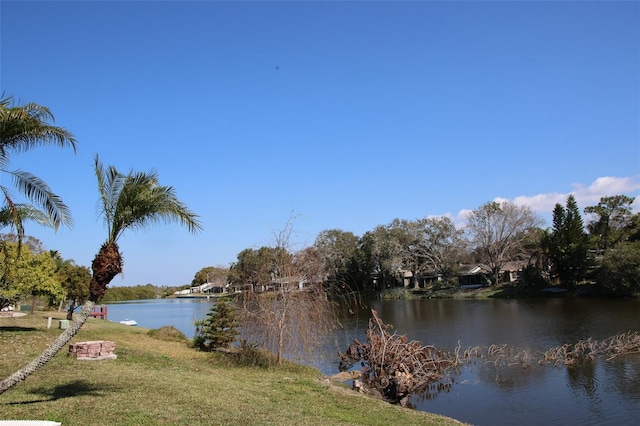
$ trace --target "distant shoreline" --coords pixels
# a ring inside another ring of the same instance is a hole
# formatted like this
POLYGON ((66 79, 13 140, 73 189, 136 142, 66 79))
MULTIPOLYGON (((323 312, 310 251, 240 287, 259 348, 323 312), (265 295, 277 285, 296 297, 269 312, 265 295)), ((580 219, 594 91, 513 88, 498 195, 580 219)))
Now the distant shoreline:
POLYGON ((168 298, 193 299, 205 299, 218 298, 228 296, 231 294, 227 293, 206 294, 198 293, 194 293, 196 294, 180 295, 174 295, 166 297, 168 298))

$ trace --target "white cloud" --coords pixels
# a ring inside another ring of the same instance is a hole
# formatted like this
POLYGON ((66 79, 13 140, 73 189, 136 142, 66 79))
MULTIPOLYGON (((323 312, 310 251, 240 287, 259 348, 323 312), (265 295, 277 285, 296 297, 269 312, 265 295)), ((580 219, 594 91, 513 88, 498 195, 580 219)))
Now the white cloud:
MULTIPOLYGON (((547 194, 539 194, 532 196, 519 196, 513 199, 514 204, 521 206, 529 206, 534 211, 540 213, 547 213, 552 211, 556 204, 565 205, 569 193, 549 193, 547 194)), ((581 204, 576 195, 579 206, 581 204)))
MULTIPOLYGON (((510 201, 517 205, 529 206, 534 211, 544 216, 548 216, 552 213, 554 206, 559 203, 564 206, 569 195, 573 194, 581 211, 588 206, 597 205, 601 198, 606 196, 625 195, 636 198, 632 206, 634 212, 640 212, 640 180, 638 176, 628 177, 616 177, 607 176, 598 178, 588 186, 578 183, 573 184, 573 190, 566 193, 559 193, 555 192, 530 196, 526 195, 517 196, 513 199, 508 199, 501 197, 497 197, 493 200, 497 202, 510 201)), ((470 211, 466 209, 460 211, 456 217, 458 223, 466 221, 470 211)))
MULTIPOLYGON (((589 187, 579 183, 571 185, 575 188, 567 193, 557 193, 539 194, 532 196, 519 196, 510 201, 518 205, 526 205, 536 212, 543 214, 552 212, 554 206, 558 203, 564 205, 568 196, 573 194, 580 209, 583 209, 588 206, 597 205, 601 198, 606 196, 623 195, 633 196, 637 195, 640 190, 640 180, 636 177, 607 177, 598 177, 589 187)), ((633 203, 634 211, 638 210, 640 200, 638 199, 633 203)), ((499 198, 501 201, 506 199, 499 198)))
MULTIPOLYGON (((579 205, 584 207, 597 204, 603 196, 623 195, 636 196, 640 190, 640 182, 637 177, 600 177, 593 182, 590 186, 584 187, 579 184, 574 184, 575 189, 573 192, 579 205)), ((633 206, 638 207, 637 199, 633 206)))

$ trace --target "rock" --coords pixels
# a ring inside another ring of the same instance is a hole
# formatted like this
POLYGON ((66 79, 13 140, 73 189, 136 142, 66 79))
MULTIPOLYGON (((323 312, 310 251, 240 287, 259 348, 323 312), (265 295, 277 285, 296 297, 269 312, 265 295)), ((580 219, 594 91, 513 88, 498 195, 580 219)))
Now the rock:
POLYGON ((77 360, 93 360, 116 359, 118 356, 114 354, 116 343, 111 341, 87 341, 83 342, 70 343, 69 347, 69 354, 75 354, 77 360))

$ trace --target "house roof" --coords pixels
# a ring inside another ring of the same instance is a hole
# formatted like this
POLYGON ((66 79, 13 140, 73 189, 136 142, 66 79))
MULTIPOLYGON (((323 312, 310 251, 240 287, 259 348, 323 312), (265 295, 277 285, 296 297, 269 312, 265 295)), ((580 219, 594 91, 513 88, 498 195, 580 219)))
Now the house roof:
MULTIPOLYGON (((460 275, 471 275, 483 273, 487 273, 491 272, 491 268, 484 264, 461 264, 460 267, 460 275)), ((507 272, 520 271, 526 266, 526 262, 522 261, 510 261, 501 266, 500 272, 507 272)))

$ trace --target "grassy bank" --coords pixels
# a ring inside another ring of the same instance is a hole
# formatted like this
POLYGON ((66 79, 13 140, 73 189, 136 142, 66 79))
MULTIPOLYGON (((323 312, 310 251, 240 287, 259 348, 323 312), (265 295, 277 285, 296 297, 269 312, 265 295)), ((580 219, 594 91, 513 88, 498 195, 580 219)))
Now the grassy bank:
MULTIPOLYGON (((182 342, 162 340, 149 336, 148 330, 91 318, 72 341, 107 340, 116 341, 117 360, 93 361, 79 361, 62 351, 48 364, 24 382, 0 395, 0 419, 56 420, 65 426, 91 424, 96 425, 166 425, 198 424, 215 425, 229 424, 278 425, 386 425, 390 424, 417 425, 451 425, 460 423, 443 417, 406 409, 354 393, 349 389, 330 383, 316 370, 294 365, 266 368, 237 366, 222 354, 197 352, 182 342)), ((46 328, 48 315, 61 318, 61 314, 38 313, 21 317, 0 318, 0 377, 4 378, 35 357, 60 333, 55 319, 51 329, 46 328)))

